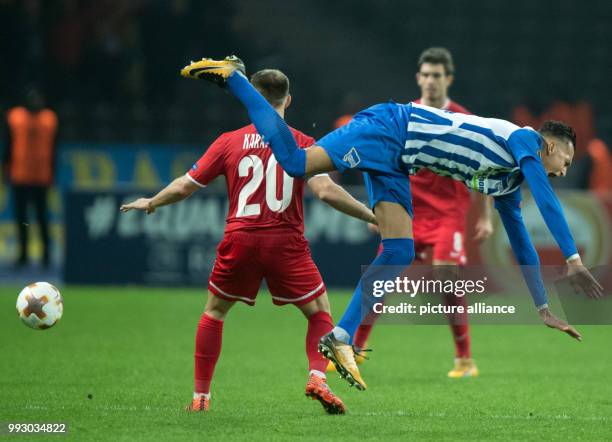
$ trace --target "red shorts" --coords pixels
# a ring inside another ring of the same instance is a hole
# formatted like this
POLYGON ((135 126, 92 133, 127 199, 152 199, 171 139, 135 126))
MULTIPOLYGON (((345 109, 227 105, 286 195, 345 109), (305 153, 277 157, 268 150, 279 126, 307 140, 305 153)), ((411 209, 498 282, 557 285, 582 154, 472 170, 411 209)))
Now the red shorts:
POLYGON ((453 218, 420 218, 418 221, 413 223, 413 230, 415 246, 415 251, 417 259, 425 260, 427 257, 428 248, 432 248, 432 259, 436 260, 453 262, 459 265, 465 265, 467 261, 465 250, 465 223, 463 218, 459 221, 453 218))
POLYGON ((270 232, 266 233, 241 231, 227 233, 218 247, 215 263, 209 279, 208 290, 218 297, 231 301, 241 301, 253 306, 262 281, 265 277, 274 304, 281 305, 290 303, 298 305, 306 304, 326 292, 326 288, 318 269, 312 259, 307 241, 302 234, 295 232, 270 232))

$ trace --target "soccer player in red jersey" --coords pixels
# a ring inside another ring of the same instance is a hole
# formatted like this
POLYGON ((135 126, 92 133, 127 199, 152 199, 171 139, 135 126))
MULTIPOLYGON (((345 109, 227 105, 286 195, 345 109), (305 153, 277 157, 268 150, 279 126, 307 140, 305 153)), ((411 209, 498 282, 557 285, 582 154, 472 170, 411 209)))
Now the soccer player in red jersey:
MULTIPOLYGON (((225 176, 230 204, 224 238, 218 246, 216 260, 209 279, 208 300, 197 329, 195 352, 195 385, 193 401, 189 409, 195 411, 207 411, 209 406, 211 380, 221 349, 223 322, 228 312, 237 300, 253 306, 261 283, 265 277, 274 305, 292 304, 299 308, 307 319, 306 352, 309 363, 309 375, 306 388, 306 395, 320 401, 329 414, 342 414, 345 410, 343 402, 327 387, 325 373, 327 361, 317 350, 319 339, 333 328, 326 288, 319 272, 311 257, 307 241, 304 237, 303 210, 303 184, 307 183, 315 195, 338 210, 367 222, 373 222, 375 218, 371 210, 351 196, 325 174, 312 177, 306 180, 293 178, 285 173, 253 125, 249 125, 235 131, 222 134, 184 176, 178 178, 152 198, 142 198, 121 207, 122 211, 137 209, 152 213, 157 207, 181 201, 220 175, 225 176)), ((253 85, 284 119, 285 109, 291 104, 288 78, 280 71, 267 69, 254 74, 251 79, 253 85)), ((290 129, 299 146, 304 148, 314 144, 314 139, 295 129, 290 129)))
MULTIPOLYGON (((438 175, 426 169, 422 169, 410 178, 414 215, 413 232, 417 259, 426 260, 430 256, 433 265, 443 269, 447 266, 466 265, 465 247, 466 217, 470 204, 470 193, 464 185, 456 180, 438 175)), ((469 110, 448 98, 448 90, 453 81, 454 67, 451 53, 445 48, 432 47, 427 49, 420 55, 417 66, 416 81, 421 90, 421 98, 413 102, 458 113, 470 114, 469 110)), ((455 366, 447 375, 452 378, 478 376, 478 369, 471 355, 471 345, 467 314, 449 316, 449 322, 455 346, 455 366)), ((488 197, 475 193, 481 209, 475 228, 475 239, 479 241, 485 240, 492 234, 491 205, 488 197)), ((366 342, 373 326, 373 317, 358 328, 353 343, 357 351, 356 360, 362 363, 363 357, 358 350, 366 348, 366 342)), ((465 299, 451 294, 445 297, 445 302, 450 305, 465 305, 465 299)))

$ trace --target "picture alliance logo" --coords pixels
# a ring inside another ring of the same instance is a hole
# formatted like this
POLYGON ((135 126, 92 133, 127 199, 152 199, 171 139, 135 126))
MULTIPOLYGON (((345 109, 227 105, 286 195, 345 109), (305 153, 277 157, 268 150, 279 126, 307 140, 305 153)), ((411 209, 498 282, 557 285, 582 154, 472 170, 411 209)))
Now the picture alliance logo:
POLYGON ((413 298, 418 294, 439 294, 443 295, 452 294, 458 297, 473 294, 480 294, 484 293, 486 289, 485 284, 489 278, 462 280, 464 279, 426 279, 424 276, 419 279, 413 279, 406 277, 397 277, 394 279, 373 280, 372 285, 371 295, 378 298, 390 294, 402 294, 407 295, 413 298))

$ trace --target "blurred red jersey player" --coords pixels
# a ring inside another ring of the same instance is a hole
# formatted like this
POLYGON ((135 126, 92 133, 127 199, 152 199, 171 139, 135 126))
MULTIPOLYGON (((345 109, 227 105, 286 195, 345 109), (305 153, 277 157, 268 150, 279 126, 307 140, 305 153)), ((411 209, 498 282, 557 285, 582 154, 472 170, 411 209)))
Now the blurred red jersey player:
MULTIPOLYGON (((423 261, 431 262, 434 266, 453 266, 466 264, 465 243, 466 217, 470 204, 470 193, 463 184, 455 180, 437 175, 428 170, 424 169, 410 177, 414 217, 413 229, 416 257, 423 261)), ((470 113, 466 108, 448 98, 448 89, 453 82, 454 68, 451 53, 444 48, 429 48, 420 55, 417 67, 416 81, 421 90, 421 98, 414 102, 458 113, 470 113)), ((453 378, 465 377, 478 375, 478 370, 471 356, 471 345, 467 313, 448 318, 455 346, 455 365, 448 375, 453 378)), ((477 193, 476 197, 480 205, 480 215, 475 225, 476 240, 482 241, 490 236, 492 231, 490 199, 477 193)), ((369 318, 357 331, 353 344, 357 350, 364 349, 373 325, 374 318, 369 318)), ((444 299, 448 305, 465 305, 465 299, 451 294, 444 299)), ((364 361, 358 351, 356 357, 358 362, 364 361)))
MULTIPOLYGON (((193 402, 188 408, 193 411, 208 411, 212 377, 221 349, 223 322, 228 312, 237 300, 253 306, 262 281, 266 280, 274 305, 294 304, 307 318, 306 352, 309 362, 309 375, 306 388, 306 395, 320 401, 329 414, 344 413, 344 404, 326 385, 325 370, 328 361, 317 352, 318 340, 333 328, 326 288, 319 272, 312 259, 307 241, 304 237, 303 210, 304 183, 307 183, 316 196, 340 211, 368 222, 375 219, 373 213, 324 174, 305 180, 293 178, 286 174, 278 164, 269 147, 257 132, 253 124, 234 131, 222 134, 209 148, 186 175, 179 178, 151 199, 143 198, 122 206, 122 210, 139 209, 151 214, 157 207, 180 201, 219 176, 225 176, 229 205, 224 238, 218 246, 215 262, 208 283, 208 300, 197 329, 195 355, 195 384, 193 402)), ((280 71, 267 69, 254 74, 250 80, 282 117, 291 101, 288 78, 280 71)), ((314 139, 295 129, 291 129, 298 145, 303 148, 314 145, 314 139)))

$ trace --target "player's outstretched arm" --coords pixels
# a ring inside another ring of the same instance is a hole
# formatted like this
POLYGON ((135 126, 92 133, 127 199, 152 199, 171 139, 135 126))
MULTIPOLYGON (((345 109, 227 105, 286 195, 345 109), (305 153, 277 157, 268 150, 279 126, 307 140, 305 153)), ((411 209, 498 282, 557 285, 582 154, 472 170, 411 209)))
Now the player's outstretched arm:
POLYGON ((566 333, 577 340, 581 340, 581 335, 571 326, 550 312, 545 288, 540 273, 539 258, 526 229, 520 211, 520 191, 515 192, 495 199, 495 206, 499 213, 503 224, 509 238, 513 251, 518 262, 539 314, 546 326, 557 329, 566 333))
POLYGON ((582 263, 561 206, 549 182, 542 164, 534 158, 528 157, 521 161, 521 170, 529 186, 537 206, 549 230, 557 242, 567 261, 567 274, 576 291, 581 292, 592 298, 599 298, 603 296, 603 288, 582 263))
POLYGON ((145 211, 147 214, 151 214, 159 207, 175 203, 191 196, 199 187, 184 175, 176 179, 152 198, 140 198, 130 203, 122 205, 119 209, 123 212, 127 212, 133 209, 145 211))
POLYGON ((350 216, 360 219, 369 223, 376 224, 376 219, 374 213, 362 203, 357 200, 342 187, 336 183, 328 175, 319 175, 311 178, 306 182, 314 194, 321 200, 328 204, 335 209, 350 216))

